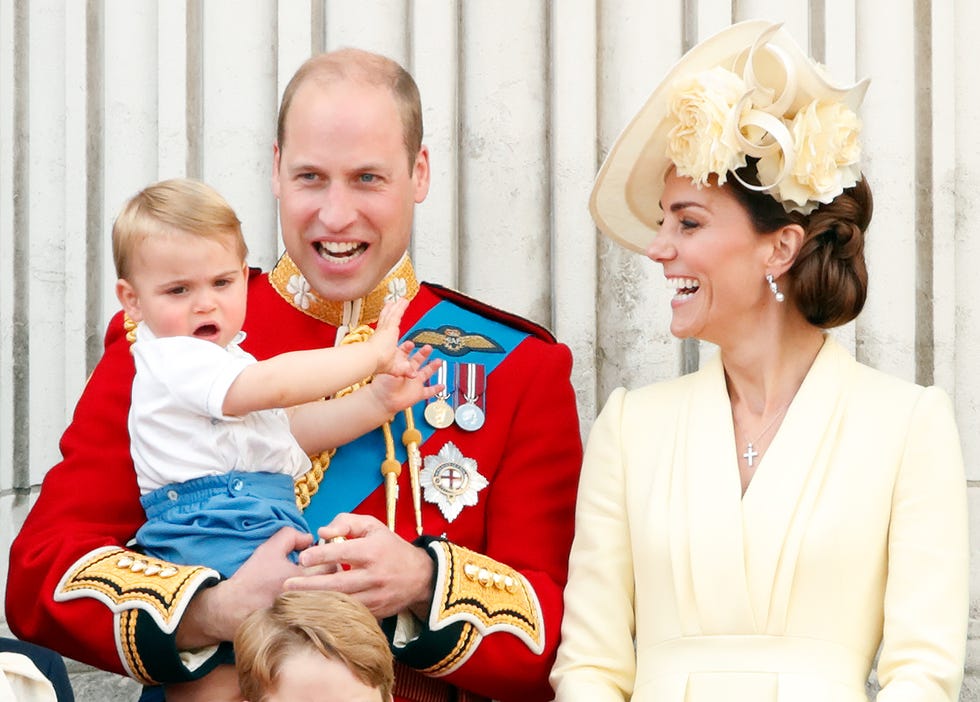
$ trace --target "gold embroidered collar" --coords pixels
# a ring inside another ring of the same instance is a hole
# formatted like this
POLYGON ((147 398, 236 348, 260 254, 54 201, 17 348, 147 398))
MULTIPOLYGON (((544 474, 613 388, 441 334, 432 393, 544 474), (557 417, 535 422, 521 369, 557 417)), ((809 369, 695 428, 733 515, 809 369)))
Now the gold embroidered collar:
POLYGON ((353 328, 361 324, 372 324, 376 322, 387 297, 404 297, 410 300, 418 293, 419 285, 410 259, 406 253, 380 283, 365 297, 352 301, 334 301, 320 298, 288 255, 284 253, 268 276, 273 287, 291 306, 312 317, 337 327, 343 326, 353 328))

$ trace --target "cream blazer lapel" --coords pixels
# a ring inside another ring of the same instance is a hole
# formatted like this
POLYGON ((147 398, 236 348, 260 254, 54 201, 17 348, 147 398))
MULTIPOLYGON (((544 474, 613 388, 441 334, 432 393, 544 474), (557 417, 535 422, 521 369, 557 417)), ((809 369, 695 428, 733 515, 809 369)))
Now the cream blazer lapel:
POLYGON ((784 631, 795 566, 813 508, 833 459, 849 388, 853 387, 853 380, 856 364, 832 337, 828 336, 786 414, 752 480, 742 502, 746 566, 753 609, 763 632, 779 634, 784 631))
MULTIPOLYGON (((746 578, 741 511, 741 487, 736 459, 732 419, 721 360, 716 354, 693 378, 687 410, 678 417, 677 436, 685 443, 675 455, 673 487, 677 490, 671 501, 674 511, 671 524, 672 550, 676 558, 689 551, 689 588, 693 595, 692 610, 680 613, 684 622, 695 616, 699 624, 698 630, 687 632, 706 634, 751 630, 755 628, 746 578)), ((675 560, 675 572, 681 573, 682 569, 675 560)))
POLYGON ((795 567, 810 515, 831 462, 856 364, 832 337, 827 337, 742 499, 731 410, 720 356, 713 357, 699 372, 690 386, 689 402, 678 417, 677 436, 685 438, 675 454, 674 476, 671 500, 671 550, 678 593, 690 593, 691 601, 680 603, 681 620, 687 632, 707 634, 733 631, 778 633, 784 630, 795 567))

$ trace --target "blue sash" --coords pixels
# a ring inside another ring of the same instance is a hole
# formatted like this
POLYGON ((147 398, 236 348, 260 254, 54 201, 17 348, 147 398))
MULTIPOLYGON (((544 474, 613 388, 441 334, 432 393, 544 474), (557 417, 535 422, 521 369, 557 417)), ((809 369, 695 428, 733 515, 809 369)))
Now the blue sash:
MULTIPOLYGON (((330 522, 338 513, 352 511, 384 482, 379 468, 385 455, 384 435, 379 428, 339 448, 330 463, 320 487, 303 514, 314 535, 318 528, 330 522)), ((448 326, 463 330, 465 334, 480 334, 494 341, 498 348, 487 351, 470 349, 465 352, 465 362, 483 363, 488 380, 492 372, 529 334, 465 309, 444 299, 427 311, 417 323, 402 338, 410 338, 421 330, 435 330, 448 326)), ((400 440, 405 427, 404 413, 399 413, 392 422, 391 428, 395 441, 396 458, 404 464, 408 457, 400 440)), ((423 444, 437 431, 422 418, 423 402, 413 407, 416 428, 421 432, 423 444)), ((448 365, 462 357, 459 352, 449 353, 434 347, 432 358, 439 358, 448 365)))

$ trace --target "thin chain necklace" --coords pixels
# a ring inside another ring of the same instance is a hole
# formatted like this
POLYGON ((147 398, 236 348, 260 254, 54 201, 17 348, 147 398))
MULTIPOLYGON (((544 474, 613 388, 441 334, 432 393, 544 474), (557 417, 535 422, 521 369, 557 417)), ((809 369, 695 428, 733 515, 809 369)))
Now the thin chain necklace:
POLYGON ((787 403, 778 411, 762 431, 753 439, 748 441, 746 451, 741 456, 747 460, 748 467, 753 467, 755 459, 760 456, 759 452, 755 450, 754 445, 766 436, 773 427, 777 421, 784 413, 787 409, 790 403, 787 403))

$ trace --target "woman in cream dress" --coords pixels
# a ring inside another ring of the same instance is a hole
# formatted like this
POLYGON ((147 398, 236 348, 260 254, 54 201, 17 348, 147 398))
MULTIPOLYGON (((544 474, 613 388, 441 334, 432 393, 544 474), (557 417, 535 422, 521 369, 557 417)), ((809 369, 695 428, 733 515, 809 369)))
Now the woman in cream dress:
POLYGON ((965 483, 957 432, 947 394, 902 381, 861 365, 825 330, 852 320, 864 304, 867 282, 862 246, 872 207, 870 189, 861 176, 858 109, 867 84, 834 87, 779 26, 751 21, 730 27, 686 54, 619 138, 597 178, 590 207, 602 232, 660 264, 673 289, 671 332, 716 343, 720 352, 696 373, 636 390, 613 392, 592 430, 583 466, 560 650, 552 676, 557 702, 862 702, 877 653, 878 702, 956 701, 962 678, 968 610, 968 558, 965 483))

